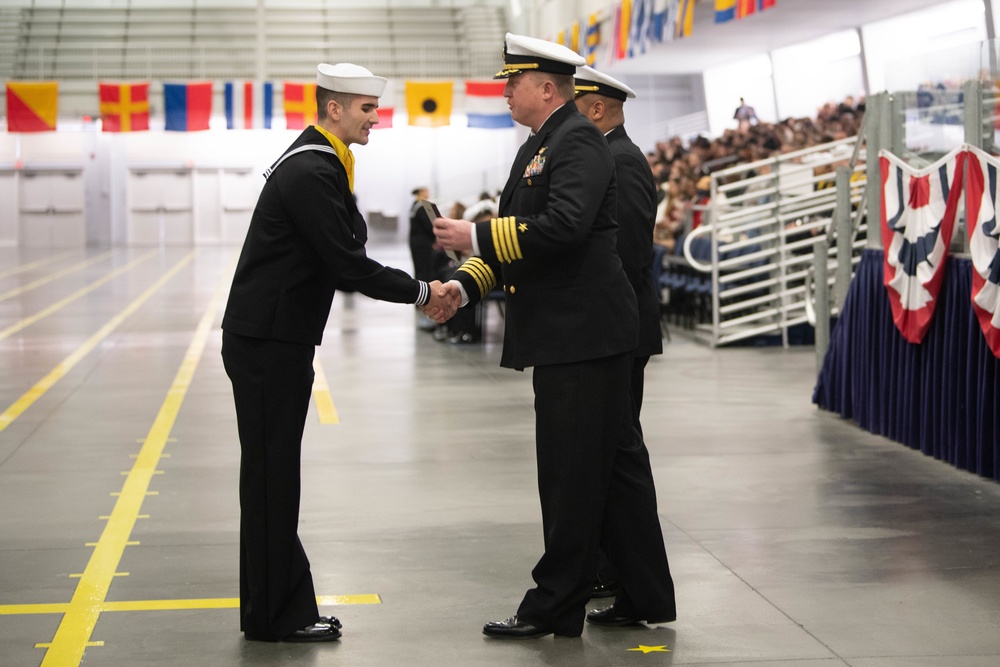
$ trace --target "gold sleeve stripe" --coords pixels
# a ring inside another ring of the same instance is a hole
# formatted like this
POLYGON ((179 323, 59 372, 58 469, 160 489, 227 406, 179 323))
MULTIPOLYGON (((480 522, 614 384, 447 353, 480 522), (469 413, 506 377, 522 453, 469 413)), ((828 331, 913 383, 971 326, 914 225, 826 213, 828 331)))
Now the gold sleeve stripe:
POLYGON ((491 232, 495 251, 500 261, 507 261, 506 257, 501 246, 499 234, 499 224, 501 223, 502 219, 495 218, 491 220, 491 232))
POLYGON ((512 217, 510 220, 510 231, 511 241, 514 253, 517 259, 524 259, 521 251, 517 233, 517 223, 516 218, 512 217))
POLYGON ((501 262, 511 263, 523 258, 517 238, 516 224, 516 217, 504 217, 491 220, 491 229, 496 253, 501 262))
POLYGON ((512 241, 510 232, 511 228, 512 217, 506 217, 502 219, 500 233, 508 263, 512 263, 515 258, 512 246, 512 241))
POLYGON ((458 270, 468 273, 475 280, 480 291, 480 296, 485 296, 496 284, 496 280, 495 275, 490 267, 480 258, 476 257, 472 257, 463 264, 458 270))
POLYGON ((487 279, 483 272, 481 267, 477 265, 472 265, 465 269, 475 280, 480 291, 480 296, 484 295, 488 292, 489 288, 487 283, 487 279))

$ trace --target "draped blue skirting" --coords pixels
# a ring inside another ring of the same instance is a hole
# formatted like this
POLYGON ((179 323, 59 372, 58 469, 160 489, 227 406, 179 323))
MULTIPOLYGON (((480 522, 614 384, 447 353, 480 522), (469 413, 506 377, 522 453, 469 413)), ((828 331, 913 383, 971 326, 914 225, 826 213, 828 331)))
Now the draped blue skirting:
POLYGON ((842 312, 832 332, 830 343, 813 395, 815 405, 856 421, 862 428, 897 441, 961 468, 1000 481, 1000 362, 987 347, 971 304, 971 260, 949 258, 933 322, 921 345, 906 342, 893 324, 890 302, 883 284, 883 251, 865 249, 842 312))

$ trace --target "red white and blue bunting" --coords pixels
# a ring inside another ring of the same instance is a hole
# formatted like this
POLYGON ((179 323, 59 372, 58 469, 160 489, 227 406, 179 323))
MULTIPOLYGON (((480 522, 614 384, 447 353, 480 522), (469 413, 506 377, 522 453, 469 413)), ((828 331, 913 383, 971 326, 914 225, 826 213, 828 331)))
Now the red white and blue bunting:
POLYGON ((972 279, 972 304, 986 341, 994 356, 1000 357, 1000 225, 997 220, 998 178, 1000 159, 968 145, 968 170, 966 190, 966 202, 969 244, 973 268, 972 279))
POLYGON ((890 301, 895 325, 906 340, 912 343, 920 343, 929 328, 940 292, 948 250, 953 235, 955 218, 962 191, 962 169, 966 156, 966 147, 962 145, 930 166, 917 170, 883 149, 879 154, 882 186, 881 229, 884 252, 884 281, 890 301))

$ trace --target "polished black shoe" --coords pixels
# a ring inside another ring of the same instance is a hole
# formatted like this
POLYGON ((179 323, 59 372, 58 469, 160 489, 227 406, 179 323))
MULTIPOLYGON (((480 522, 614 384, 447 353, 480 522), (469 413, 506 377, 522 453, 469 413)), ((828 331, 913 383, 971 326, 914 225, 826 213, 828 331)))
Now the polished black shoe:
POLYGON ((551 632, 540 629, 520 619, 516 615, 502 621, 492 621, 485 624, 483 628, 483 634, 490 637, 498 638, 527 639, 541 637, 552 633, 551 632))
POLYGON ((331 641, 339 639, 342 635, 341 630, 342 626, 339 620, 335 617, 321 617, 319 621, 295 632, 285 637, 282 641, 289 642, 320 642, 331 641))
POLYGON ((592 584, 590 598, 603 598, 616 596, 620 590, 620 585, 618 581, 614 579, 603 579, 597 576, 592 584))
POLYGON ((633 616, 620 613, 616 610, 614 605, 605 608, 593 610, 588 612, 586 618, 587 622, 596 625, 606 627, 619 627, 638 624, 644 621, 649 624, 669 623, 677 619, 674 618, 643 619, 633 616))

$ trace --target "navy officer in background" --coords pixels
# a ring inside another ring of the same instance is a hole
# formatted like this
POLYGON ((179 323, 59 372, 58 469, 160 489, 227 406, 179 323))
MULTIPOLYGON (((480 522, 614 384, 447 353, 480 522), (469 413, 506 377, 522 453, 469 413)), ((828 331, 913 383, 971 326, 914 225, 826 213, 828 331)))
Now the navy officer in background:
POLYGON ((317 72, 318 123, 305 129, 280 158, 265 172, 266 181, 259 197, 239 259, 223 321, 223 361, 233 386, 241 449, 240 490, 240 626, 247 639, 266 641, 331 641, 342 636, 340 620, 319 615, 309 562, 297 534, 300 497, 301 441, 311 395, 315 346, 320 344, 336 289, 349 288, 380 300, 424 306, 426 314, 443 322, 458 306, 443 303, 434 283, 415 280, 401 270, 386 267, 366 255, 367 228, 353 196, 354 158, 350 144, 367 144, 371 127, 378 122, 377 108, 387 80, 353 64, 319 65, 317 72))
POLYGON ((504 42, 504 68, 495 78, 508 78, 504 93, 514 120, 533 132, 517 153, 500 199, 498 217, 479 223, 443 218, 433 221, 437 237, 443 248, 472 254, 443 289, 475 305, 501 280, 505 290, 505 327, 501 366, 519 370, 532 366, 536 421, 536 459, 545 551, 531 573, 537 586, 527 591, 514 617, 485 624, 483 634, 498 638, 528 638, 552 634, 573 637, 581 635, 600 542, 608 543, 608 556, 620 574, 622 590, 632 601, 629 619, 655 623, 673 621, 676 612, 652 488, 631 459, 642 441, 633 424, 629 392, 633 353, 638 343, 638 314, 635 296, 616 250, 616 179, 613 159, 602 133, 574 106, 574 74, 584 59, 561 45, 509 33, 504 42))
MULTIPOLYGON (((656 187, 648 160, 626 133, 624 107, 626 100, 636 96, 630 87, 606 74, 585 66, 577 70, 575 84, 577 109, 605 134, 614 162, 617 186, 617 250, 637 300, 639 316, 639 343, 633 354, 630 391, 634 427, 642 434, 640 418, 644 389, 644 372, 651 355, 662 353, 662 331, 660 325, 659 300, 653 280, 651 262, 656 210, 656 187)), ((618 594, 614 612, 607 609, 588 613, 588 622, 623 625, 630 616, 629 609, 633 606, 620 591, 617 574, 602 555, 591 596, 597 597, 618 594)), ((639 445, 630 453, 639 483, 648 484, 650 494, 655 495, 648 453, 641 439, 639 445)), ((662 534, 658 527, 649 539, 662 544, 662 534)), ((672 581, 668 587, 673 597, 672 581)))

